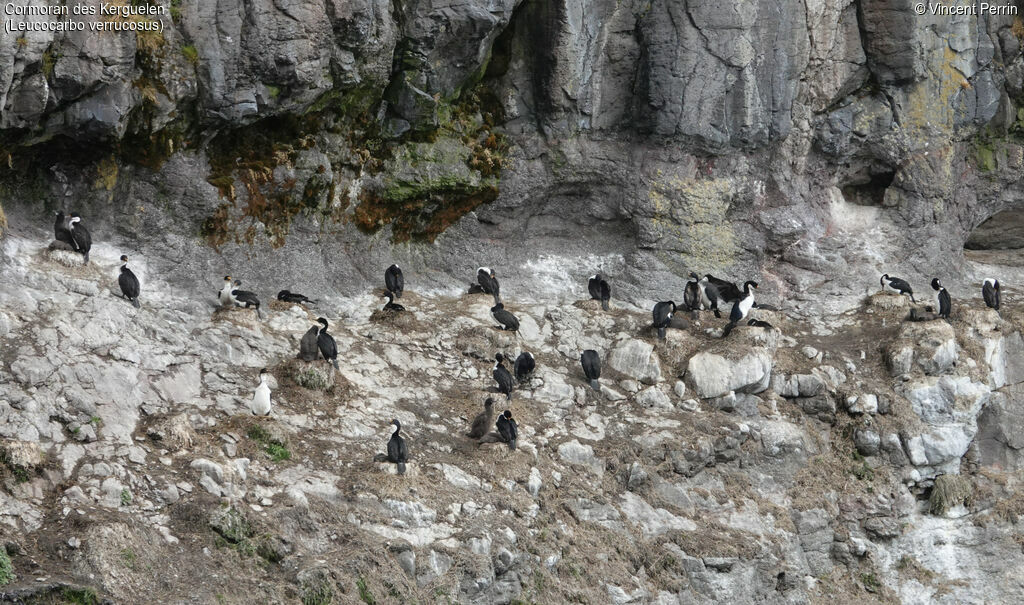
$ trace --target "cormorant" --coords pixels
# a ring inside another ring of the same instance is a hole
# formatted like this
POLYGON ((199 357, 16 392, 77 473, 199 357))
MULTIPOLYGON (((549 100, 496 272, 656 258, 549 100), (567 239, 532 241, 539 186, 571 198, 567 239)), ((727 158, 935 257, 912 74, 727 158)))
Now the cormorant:
POLYGON ((742 298, 742 292, 734 283, 714 277, 710 274, 706 274, 705 277, 710 284, 715 286, 719 295, 719 299, 725 302, 733 302, 742 298))
POLYGON ((470 431, 467 435, 469 438, 479 439, 485 435, 491 425, 493 417, 493 398, 489 397, 484 401, 484 411, 478 414, 472 421, 470 431))
POLYGON ((698 276, 695 272, 690 272, 690 279, 686 284, 684 290, 684 296, 683 300, 685 309, 689 311, 696 311, 702 309, 701 294, 701 289, 699 285, 700 280, 698 276))
POLYGON ((938 278, 933 278, 931 285, 936 292, 936 311, 940 317, 948 320, 951 312, 951 298, 947 290, 943 287, 941 285, 938 278))
POLYGON ((499 302, 495 306, 491 308, 492 317, 500 324, 503 330, 512 331, 518 331, 519 327, 519 321, 512 313, 505 310, 503 304, 499 302))
POLYGON ((385 274, 385 281, 386 289, 394 294, 395 298, 401 298, 404 290, 404 278, 400 268, 397 264, 393 264, 387 268, 385 274))
POLYGON ((600 391, 598 379, 600 378, 601 370, 600 358, 598 353, 593 350, 585 350, 581 355, 581 365, 591 387, 596 391, 600 391))
POLYGON ((998 279, 988 278, 984 280, 982 290, 983 298, 987 306, 998 311, 1000 307, 1000 285, 998 279))
POLYGON ((755 302, 752 290, 757 288, 757 282, 749 281, 744 283, 743 297, 735 302, 731 311, 729 324, 724 328, 722 336, 723 338, 729 335, 734 327, 740 322, 746 318, 755 302))
POLYGON ((140 293, 140 282, 133 272, 127 267, 128 257, 123 254, 120 258, 122 264, 118 281, 123 297, 129 300, 136 308, 141 308, 138 299, 140 293))
POLYGON ((390 290, 386 290, 384 294, 388 301, 383 308, 384 311, 398 312, 405 311, 405 307, 402 305, 394 302, 394 295, 390 290))
POLYGON ((610 286, 600 273, 591 277, 588 282, 588 290, 592 298, 601 301, 602 310, 609 311, 610 290, 610 286))
POLYGON ((749 326, 758 327, 770 330, 774 329, 774 326, 768 322, 760 320, 755 319, 751 319, 747 322, 749 326))
POLYGON ((291 292, 288 290, 281 290, 277 295, 277 299, 286 303, 309 304, 315 303, 316 302, 301 294, 291 292))
POLYGON ((515 450, 517 446, 518 433, 517 424, 514 419, 510 410, 505 410, 501 416, 497 419, 496 426, 503 442, 508 444, 510 450, 515 450))
POLYGON ((270 389, 266 382, 267 369, 260 369, 259 378, 259 385, 256 387, 253 398, 250 404, 250 410, 253 415, 269 415, 271 407, 270 389))
POLYGON ((77 246, 72 238, 72 234, 69 228, 69 217, 66 217, 62 210, 55 213, 54 232, 55 239, 68 245, 72 250, 76 250, 77 246))
POLYGON ((314 325, 304 334, 300 341, 300 350, 299 357, 304 361, 309 362, 316 361, 319 355, 318 335, 320 329, 320 325, 314 325))
POLYGON ((713 311, 716 318, 721 318, 721 314, 719 308, 719 302, 723 300, 717 287, 708 281, 708 277, 706 276, 698 282, 701 304, 705 308, 713 311))
POLYGON ((883 290, 896 292, 900 294, 908 294, 913 302, 916 303, 911 286, 907 281, 899 278, 890 278, 888 274, 885 274, 879 279, 883 290))
POLYGON ((317 344, 320 352, 323 356, 325 360, 329 361, 337 371, 339 368, 337 357, 337 347, 334 338, 327 332, 328 328, 328 322, 325 318, 321 317, 316 321, 322 325, 317 338, 317 344))
POLYGON ((84 259, 84 264, 88 264, 92 242, 90 233, 81 222, 81 218, 78 214, 73 214, 69 222, 71 235, 77 252, 83 253, 84 259))
POLYGON ((666 339, 666 329, 669 324, 676 309, 676 304, 672 301, 657 302, 652 311, 654 328, 657 328, 658 337, 661 339, 666 339))
POLYGON ((500 304, 500 285, 493 270, 488 267, 479 267, 477 274, 477 279, 479 286, 479 290, 485 293, 492 294, 495 304, 500 304))
POLYGON ((244 290, 236 289, 242 283, 239 281, 232 282, 231 276, 225 276, 224 281, 224 286, 218 296, 220 302, 222 306, 226 306, 233 305, 248 308, 255 308, 258 317, 262 318, 259 299, 253 292, 244 290))
POLYGON ((404 475, 406 471, 406 463, 408 460, 408 453, 405 441, 400 435, 401 425, 397 419, 393 419, 391 423, 396 427, 387 445, 387 461, 397 464, 397 471, 399 475, 404 475))
POLYGON ((506 395, 506 399, 510 400, 513 387, 513 378, 510 372, 503 365, 505 358, 502 353, 497 353, 495 357, 496 362, 493 370, 492 375, 498 386, 498 391, 506 395))
POLYGON ((535 360, 533 355, 530 352, 522 351, 516 359, 514 365, 514 371, 517 382, 521 382, 533 373, 535 366, 535 360))

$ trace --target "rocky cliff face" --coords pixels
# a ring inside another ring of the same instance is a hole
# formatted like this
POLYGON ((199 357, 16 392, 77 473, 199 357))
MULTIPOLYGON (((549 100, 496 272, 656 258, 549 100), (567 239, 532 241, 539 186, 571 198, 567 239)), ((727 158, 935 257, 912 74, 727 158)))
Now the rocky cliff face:
POLYGON ((268 600, 316 599, 320 587, 342 600, 389 600, 655 602, 834 600, 842 592, 908 602, 1019 601, 1016 571, 1020 321, 971 310, 981 276, 1020 283, 1024 156, 1024 23, 1016 16, 918 16, 912 2, 783 2, 346 0, 322 3, 171 0, 162 4, 161 32, 8 32, 0 34, 0 276, 0 394, 6 459, 4 526, 19 576, 90 584, 120 602, 136 601, 157 577, 169 601, 244 599, 263 580, 268 600), (736 344, 722 344, 710 319, 663 345, 641 331, 652 301, 675 298, 690 270, 761 282, 761 300, 781 307, 782 337, 745 329, 736 344), (318 312, 346 320, 336 331, 351 364, 318 390, 300 386, 291 356, 307 317, 284 307, 263 324, 235 314, 211 316, 207 301, 226 272, 264 295, 286 288, 317 293, 318 312), (524 452, 481 454, 452 436, 476 410, 490 371, 479 358, 520 347, 540 352, 541 373, 524 393, 524 452), (954 324, 898 324, 907 311, 888 298, 866 299, 881 272, 903 275, 923 294, 932 275, 942 277, 957 303, 954 324), (495 267, 525 323, 522 343, 488 332, 484 303, 455 298, 479 264, 495 267), (394 327, 368 322, 366 294, 393 261, 417 283, 416 323, 394 327), (40 251, 58 209, 80 211, 97 240, 97 267, 81 270, 40 251), (407 422, 418 450, 415 474, 402 482, 368 463, 395 415, 407 422), (132 320, 108 293, 111 264, 122 252, 141 263, 146 307, 132 320), (239 420, 255 369, 266 365, 276 374, 283 412, 265 424, 239 420), (611 277, 624 310, 610 316, 574 306, 584 277, 599 269, 611 277), (602 397, 586 392, 573 369, 580 348, 599 347, 614 372, 602 397), (219 566, 218 579, 194 589, 158 560, 219 566), (268 458, 282 448, 293 454, 292 462, 268 458))

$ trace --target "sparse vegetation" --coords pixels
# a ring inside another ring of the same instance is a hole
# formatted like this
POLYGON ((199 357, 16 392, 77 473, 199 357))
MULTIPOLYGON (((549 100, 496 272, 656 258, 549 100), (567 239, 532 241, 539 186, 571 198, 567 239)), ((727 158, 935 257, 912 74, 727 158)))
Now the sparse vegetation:
POLYGON ((134 551, 130 548, 124 548, 120 553, 121 559, 127 569, 135 570, 136 560, 136 555, 134 551))
POLYGON ((863 573, 861 576, 861 581, 866 591, 873 593, 877 593, 881 587, 881 583, 873 573, 863 573))
POLYGON ((288 460, 292 457, 285 443, 278 439, 273 437, 265 428, 257 424, 250 427, 247 433, 247 436, 263 446, 264 451, 272 461, 277 462, 288 460))
POLYGON ((0 587, 10 583, 15 579, 15 575, 13 571, 13 564, 5 548, 0 547, 0 587))
POLYGON ((969 507, 973 502, 974 489, 969 480, 959 475, 941 475, 935 479, 935 483, 929 497, 929 512, 934 515, 942 515, 952 508, 961 504, 969 507))
POLYGON ((360 599, 367 605, 376 605, 376 600, 368 588, 364 577, 361 576, 357 579, 356 584, 359 594, 360 599))
POLYGON ((328 605, 333 602, 333 590, 327 577, 321 573, 303 583, 301 600, 304 605, 328 605))
POLYGON ((186 45, 181 47, 181 52, 187 61, 193 65, 198 65, 199 60, 198 49, 193 45, 186 45))
POLYGON ((120 494, 120 500, 121 506, 127 506, 131 504, 133 499, 131 491, 127 488, 123 488, 120 494))
POLYGON ((310 390, 326 391, 330 385, 329 379, 326 374, 315 368, 310 367, 303 369, 297 370, 294 376, 294 379, 297 385, 310 390))

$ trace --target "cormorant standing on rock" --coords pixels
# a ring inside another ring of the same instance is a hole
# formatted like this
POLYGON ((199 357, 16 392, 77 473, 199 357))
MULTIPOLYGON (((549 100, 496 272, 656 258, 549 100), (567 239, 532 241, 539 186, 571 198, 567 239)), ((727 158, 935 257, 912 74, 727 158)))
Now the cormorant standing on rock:
POLYGON ((657 302, 652 312, 654 326, 657 330, 659 339, 666 339, 666 329, 669 324, 676 309, 676 304, 672 301, 657 302))
POLYGON ((281 290, 277 295, 277 299, 286 303, 309 304, 315 303, 316 302, 299 293, 293 293, 288 290, 281 290))
POLYGON ((83 253, 84 259, 84 264, 88 264, 92 242, 90 233, 81 222, 81 218, 78 214, 73 214, 69 222, 71 235, 77 252, 83 253))
POLYGON ((401 425, 397 419, 393 419, 391 423, 396 427, 387 445, 387 461, 397 464, 397 471, 399 475, 404 475, 406 471, 406 463, 408 460, 408 453, 405 441, 400 435, 401 425))
POLYGON ((260 369, 259 378, 259 384, 256 388, 250 405, 251 414, 265 416, 270 414, 271 406, 270 389, 266 382, 267 369, 260 369))
POLYGON ((938 278, 933 278, 931 285, 936 292, 936 306, 935 308, 938 315, 944 319, 948 320, 951 312, 951 298, 947 290, 943 287, 941 285, 938 278))
POLYGON ((705 279, 716 288, 720 300, 727 302, 733 302, 740 299, 742 295, 741 291, 734 283, 714 277, 710 274, 706 274, 705 279))
POLYGON ((72 250, 76 250, 77 247, 72 237, 72 234, 69 228, 69 224, 68 219, 62 211, 58 211, 55 215, 54 230, 55 239, 68 245, 72 250))
POLYGON ((719 302, 723 300, 717 287, 708 281, 707 275, 698 282, 698 286, 700 294, 701 305, 705 308, 713 311, 716 318, 721 318, 721 314, 719 308, 719 302))
POLYGON ((591 277, 588 282, 588 290, 592 298, 601 301, 602 310, 609 311, 610 290, 610 286, 600 273, 591 277))
POLYGON ((470 431, 467 436, 474 439, 479 439, 487 433, 493 418, 493 398, 489 397, 485 400, 484 407, 484 411, 478 414, 472 421, 470 431))
MULTIPOLYGON (((479 291, 493 295, 495 305, 500 304, 500 285, 493 270, 488 267, 478 267, 477 278, 479 291)), ((471 292, 475 291, 472 287, 471 292)))
POLYGON ((133 272, 127 267, 128 257, 123 254, 120 258, 122 264, 118 281, 123 297, 129 300, 135 308, 141 308, 138 299, 140 293, 140 282, 133 272))
POLYGON ((299 356, 303 361, 310 362, 314 361, 318 358, 319 348, 318 343, 319 325, 314 325, 304 334, 300 341, 300 351, 299 356))
POLYGON ((998 279, 988 278, 984 280, 982 290, 983 298, 987 306, 998 311, 1000 307, 1000 285, 998 279))
POLYGON ((502 353, 497 353, 495 357, 496 362, 493 370, 492 375, 497 383, 499 392, 505 394, 508 400, 511 400, 511 394, 513 387, 513 378, 510 372, 505 368, 503 364, 505 357, 502 353))
POLYGON ((752 290, 758 287, 757 282, 752 281, 748 281, 744 283, 743 297, 735 302, 730 314, 730 322, 723 331, 722 338, 726 337, 738 323, 746 318, 755 303, 754 294, 752 290))
POLYGON ((405 311, 405 307, 402 305, 394 302, 394 294, 389 290, 385 291, 385 296, 388 301, 383 308, 384 311, 397 312, 405 311))
POLYGON ((385 283, 387 290, 393 293, 396 298, 401 298, 404 290, 404 278, 400 268, 397 264, 393 264, 388 267, 385 273, 385 283))
POLYGON ((699 277, 694 271, 689 274, 690 280, 685 284, 683 301, 685 309, 689 311, 697 311, 702 307, 701 296, 701 289, 699 285, 699 277))
POLYGON ((322 326, 317 337, 317 344, 320 352, 323 356, 325 360, 329 361, 337 371, 339 368, 337 357, 337 348, 335 340, 328 332, 328 322, 325 318, 321 317, 317 320, 322 326))
POLYGON ((518 435, 517 424, 514 419, 510 410, 505 410, 501 416, 497 419, 496 426, 503 442, 508 444, 510 450, 515 450, 517 446, 518 435))
POLYGON ((900 294, 908 294, 913 302, 916 303, 911 286, 907 281, 899 278, 890 278, 888 274, 883 274, 880 279, 880 282, 883 290, 896 292, 900 294))
POLYGON ((236 289, 236 287, 241 285, 240 281, 232 282, 231 276, 225 276, 224 281, 224 286, 218 296, 220 302, 222 306, 226 306, 233 305, 248 308, 255 308, 258 317, 262 319, 262 315, 260 309, 260 302, 257 296, 253 292, 244 290, 236 289))
POLYGON ((596 391, 600 391, 599 380, 601 372, 600 356, 596 351, 587 349, 581 355, 581 363, 584 373, 588 380, 591 387, 596 391))
POLYGON ((521 382, 533 373, 535 366, 535 360, 533 355, 529 352, 523 351, 516 359, 514 365, 514 371, 517 382, 521 382))
POLYGON ((491 308, 492 317, 500 324, 503 330, 517 332, 519 328, 519 322, 515 315, 505 310, 503 304, 499 302, 495 306, 491 308))

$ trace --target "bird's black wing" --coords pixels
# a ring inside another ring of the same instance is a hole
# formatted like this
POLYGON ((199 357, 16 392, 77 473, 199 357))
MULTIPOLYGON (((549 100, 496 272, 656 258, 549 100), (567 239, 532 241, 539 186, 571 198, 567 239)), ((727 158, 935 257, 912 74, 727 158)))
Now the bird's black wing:
POLYGON ((902 279, 898 278, 890 278, 890 287, 899 291, 902 293, 912 293, 912 288, 908 282, 902 279))
POLYGON ((943 289, 939 294, 939 314, 944 317, 949 317, 951 310, 951 298, 947 290, 943 289))
POLYGON ((708 276, 708 282, 716 287, 719 298, 727 302, 739 299, 743 296, 742 292, 734 283, 711 276, 708 276))
POLYGON ((80 223, 75 224, 71 230, 71 235, 75 246, 80 252, 87 253, 91 250, 91 243, 92 245, 91 235, 87 229, 80 223))
POLYGON ((236 300, 242 303, 247 307, 253 306, 254 307, 259 308, 260 302, 256 294, 250 291, 242 290, 232 290, 232 296, 234 296, 236 300))
POLYGON ((732 309, 730 313, 730 322, 735 323, 739 321, 743 318, 743 314, 740 308, 739 300, 733 304, 732 309))
POLYGON ((334 360, 337 356, 337 349, 336 342, 330 334, 320 333, 317 340, 318 348, 326 360, 334 360))

